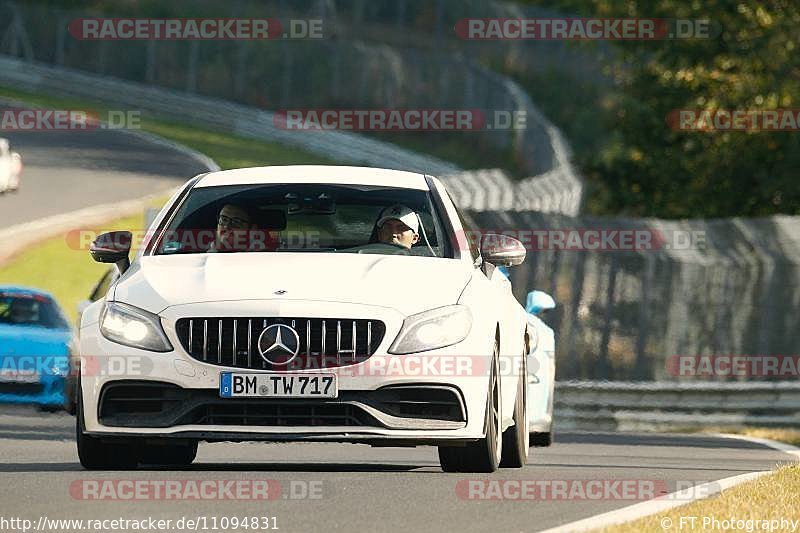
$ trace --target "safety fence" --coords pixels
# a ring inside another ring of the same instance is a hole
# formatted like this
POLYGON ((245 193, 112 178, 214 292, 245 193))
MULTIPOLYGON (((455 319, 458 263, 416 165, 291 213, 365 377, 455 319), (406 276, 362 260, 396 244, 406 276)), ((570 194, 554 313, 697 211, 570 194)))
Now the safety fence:
MULTIPOLYGON (((556 332, 559 380, 578 379, 627 381, 760 379, 756 369, 743 378, 718 372, 714 375, 685 375, 674 370, 675 357, 726 356, 764 357, 800 355, 800 217, 780 216, 758 219, 685 220, 681 221, 564 216, 534 212, 471 211, 468 215, 474 226, 485 232, 503 232, 521 239, 528 249, 526 262, 510 270, 517 297, 523 302, 526 292, 534 288, 552 293, 559 306, 547 320, 556 332)), ((782 377, 797 380, 798 371, 782 377)))

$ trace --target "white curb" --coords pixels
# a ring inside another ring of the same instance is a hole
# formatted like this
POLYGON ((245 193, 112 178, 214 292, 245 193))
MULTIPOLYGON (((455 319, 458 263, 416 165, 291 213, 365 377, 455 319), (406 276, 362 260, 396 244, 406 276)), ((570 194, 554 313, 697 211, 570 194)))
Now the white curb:
MULTIPOLYGON (((545 530, 541 533, 558 533, 590 531, 621 524, 675 508, 712 496, 742 483, 753 480, 765 475, 772 473, 772 471, 761 471, 742 474, 703 484, 665 495, 655 499, 635 504, 605 513, 545 530)), ((800 448, 772 440, 732 434, 711 434, 710 436, 736 439, 760 444, 793 456, 800 462, 800 448)))

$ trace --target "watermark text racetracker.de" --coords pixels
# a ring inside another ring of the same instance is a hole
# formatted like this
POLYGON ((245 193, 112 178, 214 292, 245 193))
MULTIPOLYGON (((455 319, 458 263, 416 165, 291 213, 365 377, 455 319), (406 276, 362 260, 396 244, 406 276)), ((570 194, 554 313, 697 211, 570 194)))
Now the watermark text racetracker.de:
POLYGON ((247 40, 296 39, 325 39, 323 19, 291 19, 283 20, 275 18, 89 18, 73 19, 68 26, 69 35, 78 40, 247 40))
POLYGON ((708 39, 720 34, 720 26, 707 19, 620 18, 463 18, 455 24, 454 31, 458 38, 468 40, 652 40, 677 39, 708 39))
POLYGON ((463 237, 469 243, 479 246, 504 248, 511 244, 509 237, 516 239, 529 251, 555 251, 636 252, 651 252, 663 250, 691 250, 704 249, 706 245, 706 233, 701 230, 673 230, 646 228, 604 227, 587 227, 585 228, 511 228, 470 230, 456 236, 459 240, 463 237))
POLYGON ((715 354, 713 355, 676 355, 668 357, 665 363, 668 374, 675 377, 708 378, 712 379, 725 378, 794 379, 800 377, 800 355, 773 355, 715 354))
POLYGON ((0 131, 12 132, 41 131, 91 131, 99 129, 141 129, 141 112, 137 110, 116 110, 100 111, 81 109, 53 109, 36 108, 32 109, 0 109, 0 131))
POLYGON ((455 492, 459 499, 473 501, 642 501, 657 499, 680 501, 693 501, 694 499, 707 497, 719 489, 714 485, 692 480, 677 480, 673 484, 661 479, 528 479, 461 479, 456 483, 455 492))
POLYGON ((448 109, 444 108, 394 109, 348 109, 318 108, 316 109, 284 109, 276 112, 273 118, 273 126, 282 129, 296 131, 329 131, 333 130, 356 131, 459 131, 465 132, 483 130, 521 130, 527 128, 527 114, 525 110, 448 109))
POLYGON ((90 355, 16 355, 0 357, 0 382, 33 383, 38 382, 45 376, 77 377, 75 376, 95 377, 148 376, 153 374, 153 364, 150 358, 132 355, 120 356, 102 355, 98 356, 90 355))
POLYGON ((779 131, 794 132, 800 131, 800 109, 779 108, 781 109, 678 109, 671 111, 665 119, 669 127, 676 131, 695 132, 715 132, 722 131, 745 132, 779 131))
POLYGON ((226 239, 218 239, 218 229, 205 228, 201 229, 186 228, 177 230, 170 230, 163 232, 144 229, 123 232, 108 230, 79 229, 70 231, 65 234, 65 243, 69 249, 88 252, 93 244, 99 247, 135 249, 150 243, 153 238, 159 237, 159 253, 199 253, 206 252, 214 246, 216 251, 273 251, 279 248, 306 249, 316 249, 320 247, 321 232, 313 230, 286 230, 279 232, 271 230, 231 230, 226 233, 226 239))
POLYGON ((118 501, 135 502, 155 500, 176 502, 183 501, 218 501, 223 500, 242 501, 299 500, 320 500, 324 498, 324 484, 322 480, 293 480, 281 481, 274 479, 132 479, 103 478, 101 479, 76 479, 69 484, 69 494, 74 500, 93 501, 118 501))

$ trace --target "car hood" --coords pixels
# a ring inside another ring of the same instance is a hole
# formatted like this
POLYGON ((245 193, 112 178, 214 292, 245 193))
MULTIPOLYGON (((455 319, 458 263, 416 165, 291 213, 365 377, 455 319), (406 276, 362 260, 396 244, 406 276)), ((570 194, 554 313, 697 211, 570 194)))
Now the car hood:
POLYGON ((328 301, 372 305, 392 308, 406 315, 441 306, 455 304, 473 273, 469 264, 453 259, 365 254, 280 252, 266 253, 207 254, 141 257, 117 285, 114 299, 157 313, 171 306, 193 303, 238 300, 257 300, 268 299, 328 301))
POLYGON ((68 348, 72 334, 71 330, 61 329, 51 329, 34 326, 0 324, 0 357, 15 356, 45 356, 64 355, 68 353, 68 348))

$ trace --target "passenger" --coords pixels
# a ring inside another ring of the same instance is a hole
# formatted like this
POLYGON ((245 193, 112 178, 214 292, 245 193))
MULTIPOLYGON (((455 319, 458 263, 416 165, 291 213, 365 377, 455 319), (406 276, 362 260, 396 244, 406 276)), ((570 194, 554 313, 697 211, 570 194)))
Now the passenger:
POLYGON ((406 206, 400 204, 396 204, 383 210, 375 226, 378 242, 394 245, 409 249, 419 240, 419 218, 415 212, 406 206))

